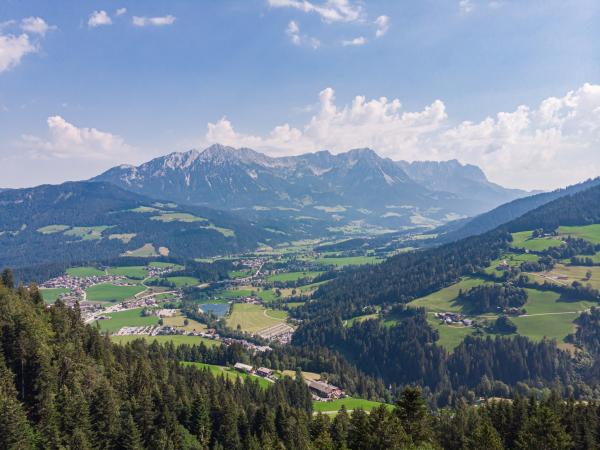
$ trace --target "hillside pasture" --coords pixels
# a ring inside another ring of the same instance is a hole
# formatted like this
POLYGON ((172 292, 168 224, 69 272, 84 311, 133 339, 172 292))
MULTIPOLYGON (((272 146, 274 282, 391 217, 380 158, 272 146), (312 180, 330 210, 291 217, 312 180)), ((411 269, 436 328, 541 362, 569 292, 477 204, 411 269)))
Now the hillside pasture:
POLYGON ((147 243, 143 245, 143 246, 133 250, 128 250, 121 256, 141 257, 143 258, 148 257, 159 256, 158 252, 152 243, 147 243))
POLYGON ((66 231, 71 227, 67 225, 49 225, 37 229, 37 231, 43 234, 52 234, 66 231))
POLYGON ((171 277, 166 277, 166 279, 170 282, 174 283, 177 288, 179 288, 187 286, 192 287, 192 286, 196 286, 201 283, 200 282, 197 278, 189 276, 175 276, 171 277))
POLYGON ((472 277, 466 277, 459 282, 423 297, 414 300, 407 304, 410 306, 426 308, 430 312, 462 312, 463 306, 458 300, 459 290, 466 291, 476 286, 487 284, 483 279, 472 277))
POLYGON ((532 231, 524 231, 522 232, 512 233, 513 240, 510 246, 513 248, 523 249, 533 251, 541 252, 553 247, 557 247, 564 244, 561 240, 553 238, 532 238, 532 231))
POLYGON ((203 344, 208 347, 213 347, 221 344, 220 341, 210 339, 199 336, 177 335, 162 335, 158 336, 136 335, 128 335, 124 336, 111 336, 111 340, 116 343, 123 345, 139 339, 144 339, 148 344, 155 341, 160 344, 172 343, 177 346, 182 344, 191 345, 196 345, 203 344))
POLYGON ((386 405, 391 410, 395 406, 383 403, 357 398, 348 397, 346 398, 337 399, 329 401, 313 401, 313 410, 316 414, 320 412, 325 414, 336 413, 343 407, 348 411, 359 409, 369 411, 382 405, 386 405))
POLYGON ((234 381, 239 378, 243 380, 250 380, 258 383, 263 390, 273 386, 274 383, 258 376, 238 371, 232 368, 221 366, 204 363, 194 362, 181 362, 182 365, 195 367, 201 370, 207 370, 212 373, 216 377, 224 377, 234 381))
POLYGON ((273 282, 285 282, 296 281, 300 279, 313 279, 318 276, 324 272, 318 271, 305 271, 303 272, 291 272, 281 273, 269 276, 266 280, 273 282))
POLYGON ((559 235, 570 236, 579 238, 584 239, 594 244, 600 244, 600 224, 592 224, 594 225, 580 226, 560 226, 557 231, 558 231, 559 235))
POLYGON ((172 222, 182 222, 186 223, 199 222, 203 221, 207 222, 207 219, 200 217, 188 213, 170 212, 161 212, 158 216, 153 216, 149 219, 156 221, 159 221, 167 223, 172 222))
POLYGON ((74 227, 64 232, 64 235, 77 237, 83 240, 97 240, 102 239, 102 232, 107 229, 112 227, 110 226, 94 226, 90 227, 74 227))
POLYGON ((545 281, 560 285, 571 285, 575 281, 585 284, 589 284, 596 289, 600 289, 600 266, 594 266, 590 267, 584 266, 573 266, 561 264, 556 264, 554 268, 547 272, 540 272, 532 274, 537 282, 542 283, 545 281), (589 270, 592 275, 590 279, 586 281, 586 274, 589 270))

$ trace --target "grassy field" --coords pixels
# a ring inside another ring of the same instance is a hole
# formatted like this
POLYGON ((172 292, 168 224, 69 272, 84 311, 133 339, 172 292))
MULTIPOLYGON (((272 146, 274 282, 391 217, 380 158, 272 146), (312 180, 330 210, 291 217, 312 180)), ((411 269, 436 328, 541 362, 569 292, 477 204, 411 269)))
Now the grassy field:
POLYGON ((254 333, 274 325, 284 322, 287 316, 287 312, 278 310, 268 310, 260 305, 248 304, 234 304, 231 315, 226 319, 228 327, 236 329, 239 325, 242 331, 254 333))
POLYGON ((382 259, 372 256, 366 256, 344 257, 336 258, 338 257, 325 257, 321 256, 314 259, 315 263, 320 263, 326 265, 332 265, 338 268, 354 265, 376 264, 381 262, 382 259))
POLYGON ((208 224, 205 228, 214 230, 220 233, 226 237, 234 237, 236 233, 232 230, 227 228, 217 226, 211 223, 212 224, 208 224))
POLYGON ((111 227, 107 226, 96 226, 92 227, 74 227, 70 229, 65 231, 64 234, 68 236, 73 236, 81 238, 83 240, 97 240, 102 238, 102 232, 111 227))
POLYGON ((195 367, 202 370, 207 370, 217 377, 223 376, 233 381, 239 378, 243 380, 249 379, 258 382, 259 386, 265 390, 275 384, 263 378, 253 375, 240 372, 232 368, 227 367, 196 362, 181 362, 182 365, 195 367))
POLYGON ((359 316, 353 317, 352 318, 345 321, 344 325, 347 327, 351 327, 355 322, 361 322, 366 320, 375 319, 379 317, 379 313, 373 313, 371 314, 367 314, 359 316))
POLYGON ((133 336, 112 336, 111 339, 114 343, 125 344, 138 339, 143 339, 149 342, 155 341, 161 344, 168 343, 172 343, 175 345, 187 344, 188 345, 197 345, 202 343, 208 347, 211 347, 221 345, 220 341, 205 338, 198 336, 174 335, 148 336, 137 335, 133 336))
POLYGON ((432 312, 461 312, 463 307, 460 303, 456 300, 461 289, 465 291, 471 288, 485 283, 484 280, 477 278, 467 277, 455 284, 442 289, 427 296, 416 299, 409 303, 410 306, 423 307, 432 312))
POLYGON ((53 303, 57 300, 60 295, 70 292, 69 289, 63 288, 42 288, 40 289, 39 289, 43 297, 45 302, 49 303, 53 303))
POLYGON ((532 232, 530 231, 523 231, 525 232, 512 233, 513 241, 511 244, 511 247, 525 249, 533 251, 542 251, 546 250, 550 248, 559 246, 563 244, 561 240, 550 238, 531 238, 532 232))
POLYGON ((250 276, 252 273, 252 271, 248 269, 249 270, 244 270, 230 271, 229 273, 229 277, 233 279, 238 278, 244 278, 250 276))
POLYGON ((162 268, 166 268, 170 267, 174 270, 180 270, 184 268, 184 266, 178 264, 158 261, 148 262, 148 266, 153 267, 162 268))
POLYGON ((172 212, 168 213, 166 212, 156 216, 149 218, 152 220, 164 222, 171 222, 175 221, 189 223, 193 222, 206 221, 204 218, 195 216, 191 214, 187 213, 180 213, 172 212))
POLYGON ((119 302, 131 297, 140 292, 144 291, 146 287, 138 285, 134 286, 117 286, 107 283, 104 283, 92 286, 86 290, 86 296, 88 301, 115 302, 119 302))
POLYGON ((124 256, 142 257, 146 257, 159 256, 153 244, 149 243, 145 243, 142 247, 133 250, 129 250, 125 252, 124 256))
POLYGON ((271 289, 263 290, 265 289, 261 289, 256 292, 257 296, 265 302, 270 302, 276 299, 277 297, 275 291, 271 289))
POLYGON ((192 319, 187 319, 189 325, 185 325, 186 317, 180 314, 172 317, 167 317, 163 319, 164 325, 169 326, 180 328, 186 331, 202 331, 207 329, 206 325, 192 319))
POLYGON ((147 317, 141 316, 142 308, 137 308, 108 314, 106 314, 112 318, 107 320, 99 320, 98 322, 102 331, 115 332, 121 328, 127 326, 136 326, 157 325, 159 320, 158 316, 145 316, 147 317))
POLYGON ((67 230, 71 227, 67 225, 47 225, 49 226, 42 227, 36 230, 39 232, 43 234, 52 234, 62 232, 67 230))
POLYGON ((142 279, 146 278, 148 274, 147 270, 145 266, 120 266, 118 267, 112 267, 107 270, 108 274, 124 276, 133 279, 142 279))
POLYGON ((253 292, 256 292, 256 289, 252 288, 254 289, 238 289, 226 290, 219 292, 216 296, 221 299, 236 298, 246 297, 250 296, 253 292))
POLYGON ((587 267, 583 266, 572 266, 557 264, 550 272, 537 273, 535 278, 537 282, 541 283, 545 280, 551 282, 561 285, 570 285, 574 280, 585 284, 590 283, 594 289, 600 289, 600 266, 587 267), (592 274, 592 276, 589 280, 585 280, 586 274, 589 270, 592 274))
POLYGON ((308 278, 309 279, 313 279, 324 272, 312 271, 307 272, 294 272, 282 273, 274 275, 269 276, 266 280, 273 282, 277 281, 281 282, 296 281, 300 279, 308 278))
POLYGON ((136 233, 122 233, 120 234, 111 234, 108 236, 109 240, 113 240, 114 239, 119 240, 125 244, 130 242, 136 235, 136 233))
MULTIPOLYGON (((338 412, 343 406, 348 411, 354 410, 360 408, 366 411, 369 411, 383 404, 378 402, 356 398, 349 397, 347 398, 338 399, 330 401, 313 401, 313 410, 316 412, 330 413, 331 412, 338 412)), ((393 405, 386 405, 392 410, 393 405)))
POLYGON ((534 341, 538 341, 546 337, 551 339, 555 339, 559 342, 563 342, 566 336, 574 332, 575 326, 573 322, 579 315, 578 313, 562 313, 539 316, 524 316, 511 318, 517 327, 517 333, 527 337, 534 341))
POLYGON ((75 277, 103 276, 106 275, 105 271, 100 270, 94 267, 73 267, 75 268, 70 268, 66 270, 66 274, 75 277))
POLYGON ((535 254, 529 253, 520 254, 514 253, 508 253, 503 255, 499 258, 491 263, 489 267, 485 269, 485 272, 492 275, 501 275, 503 271, 501 270, 497 270, 496 267, 505 261, 510 267, 519 267, 521 263, 526 261, 530 262, 539 260, 539 256, 535 254))
POLYGON ((439 335, 439 339, 436 343, 451 352, 463 341, 465 337, 471 335, 475 330, 471 327, 443 325, 439 320, 435 319, 432 315, 428 315, 428 322, 432 328, 438 331, 439 335))
POLYGON ((580 226, 562 226, 558 228, 558 233, 561 235, 569 235, 573 237, 581 238, 589 241, 595 244, 600 244, 600 224, 592 224, 594 225, 580 226))
POLYGON ((200 282, 197 278, 193 277, 185 276, 178 276, 176 277, 167 277, 166 279, 171 282, 174 283, 177 288, 183 287, 186 286, 197 286, 200 282))

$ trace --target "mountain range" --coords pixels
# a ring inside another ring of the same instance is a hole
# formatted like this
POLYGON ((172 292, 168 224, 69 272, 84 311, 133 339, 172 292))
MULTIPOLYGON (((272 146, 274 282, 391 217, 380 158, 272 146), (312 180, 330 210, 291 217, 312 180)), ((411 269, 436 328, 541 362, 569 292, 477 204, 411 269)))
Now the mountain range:
POLYGON ((382 158, 369 148, 355 149, 335 155, 327 151, 284 157, 271 157, 248 148, 237 149, 216 144, 202 151, 194 150, 172 153, 137 166, 122 165, 110 169, 92 180, 107 182, 140 194, 186 204, 199 205, 241 212, 247 217, 292 217, 300 222, 319 221, 331 224, 396 228, 405 228, 440 225, 454 219, 476 215, 506 202, 528 195, 525 191, 504 188, 489 181, 478 166, 464 165, 455 160, 440 162, 415 162, 411 163, 382 158))

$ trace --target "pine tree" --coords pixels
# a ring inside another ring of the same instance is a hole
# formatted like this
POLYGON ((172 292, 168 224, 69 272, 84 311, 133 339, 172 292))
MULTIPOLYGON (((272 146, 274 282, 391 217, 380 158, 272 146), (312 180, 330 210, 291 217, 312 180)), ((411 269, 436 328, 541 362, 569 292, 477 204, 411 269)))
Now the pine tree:
POLYGON ((520 450, 528 450, 534 448, 542 450, 567 450, 573 447, 571 439, 562 426, 558 417, 553 413, 551 409, 545 406, 536 408, 535 414, 529 417, 517 437, 516 448, 520 450))
POLYGON ((484 416, 479 419, 479 423, 470 434, 467 441, 467 450, 477 450, 481 449, 490 450, 503 450, 504 446, 498 433, 491 423, 488 417, 484 416))
POLYGON ((370 432, 370 425, 368 416, 365 411, 359 408, 353 411, 350 419, 350 423, 348 435, 348 447, 354 450, 367 450, 371 449, 370 432))
POLYGON ((211 436, 211 424, 208 405, 205 396, 201 393, 196 395, 193 404, 191 414, 190 427, 190 431, 196 436, 198 440, 204 448, 208 448, 211 436))
POLYGON ((33 449, 35 446, 33 432, 22 405, 18 400, 16 390, 13 383, 13 376, 9 369, 5 366, 4 359, 0 352, 0 448, 10 450, 20 450, 33 449))
POLYGON ((425 402, 420 389, 416 387, 408 387, 403 390, 400 398, 397 403, 396 412, 406 433, 409 435, 414 443, 430 442, 433 437, 433 433, 431 427, 430 419, 425 402))
POLYGON ((117 449, 128 450, 142 450, 143 448, 139 431, 135 423, 132 414, 128 411, 124 411, 121 423, 121 430, 118 436, 117 445, 117 449))
POLYGON ((330 431, 336 450, 345 450, 347 447, 348 435, 350 423, 350 419, 346 410, 342 404, 342 407, 337 414, 333 420, 331 426, 330 431))

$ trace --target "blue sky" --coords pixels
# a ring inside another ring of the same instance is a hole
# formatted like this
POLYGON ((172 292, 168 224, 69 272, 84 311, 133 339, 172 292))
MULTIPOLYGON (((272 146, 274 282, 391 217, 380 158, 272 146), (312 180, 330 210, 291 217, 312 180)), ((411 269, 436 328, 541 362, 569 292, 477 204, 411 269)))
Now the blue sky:
POLYGON ((17 187, 89 177, 118 163, 139 163, 159 155, 220 142, 236 146, 250 146, 273 155, 294 154, 328 148, 336 153, 357 146, 369 146, 391 159, 455 159, 480 165, 495 182, 525 188, 551 188, 600 174, 599 4, 595 1, 423 0, 372 1, 326 0, 160 1, 64 1, 47 1, 3 0, 0 6, 0 164, 6 168, 0 187, 17 187))

